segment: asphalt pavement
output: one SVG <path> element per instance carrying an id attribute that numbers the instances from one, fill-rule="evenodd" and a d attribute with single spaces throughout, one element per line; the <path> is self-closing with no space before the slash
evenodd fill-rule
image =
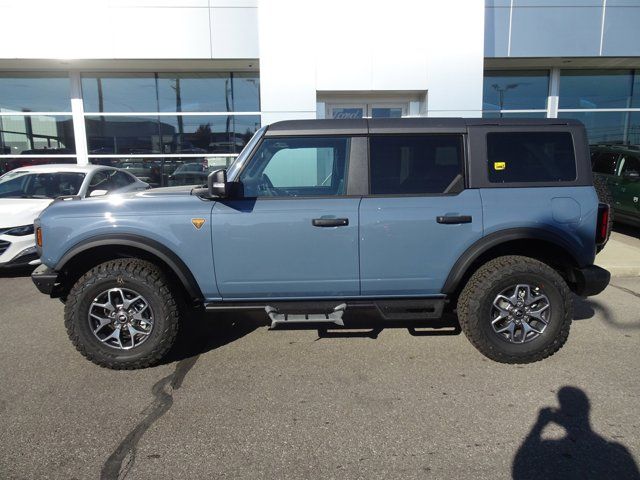
<path id="1" fill-rule="evenodd" d="M 640 278 L 616 278 L 604 293 L 587 301 L 575 299 L 576 316 L 567 345 L 553 357 L 533 365 L 506 366 L 483 358 L 462 335 L 437 335 L 379 324 L 377 329 L 322 336 L 315 330 L 268 331 L 263 315 L 191 316 L 176 350 L 164 365 L 139 371 L 112 371 L 97 367 L 80 356 L 67 339 L 62 320 L 63 304 L 37 293 L 28 277 L 0 277 L 0 478 L 131 479 L 181 478 L 322 479 L 418 478 L 423 479 L 636 478 L 640 459 Z M 362 325 L 377 321 L 373 315 L 360 314 L 346 319 Z"/>

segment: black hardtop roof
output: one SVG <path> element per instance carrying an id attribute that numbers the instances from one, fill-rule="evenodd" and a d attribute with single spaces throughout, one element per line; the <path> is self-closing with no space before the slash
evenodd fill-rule
<path id="1" fill-rule="evenodd" d="M 269 125 L 266 132 L 266 136 L 305 135 L 360 134 L 375 133 L 411 133 L 438 132 L 465 133 L 469 127 L 480 126 L 539 126 L 582 126 L 581 122 L 572 119 L 500 118 L 455 118 L 451 117 L 435 118 L 421 118 L 389 118 L 367 119 L 330 119 L 290 120 L 277 122 Z"/>

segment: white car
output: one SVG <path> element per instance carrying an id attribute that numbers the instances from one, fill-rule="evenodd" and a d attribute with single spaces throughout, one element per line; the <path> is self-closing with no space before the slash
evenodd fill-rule
<path id="1" fill-rule="evenodd" d="M 33 222 L 35 218 L 55 199 L 73 199 L 100 196 L 112 193 L 121 193 L 150 188 L 148 184 L 126 172 L 115 168 L 97 165 L 76 165 L 61 164 L 23 167 L 8 172 L 0 177 L 0 267 L 34 265 L 39 263 L 35 243 Z"/>

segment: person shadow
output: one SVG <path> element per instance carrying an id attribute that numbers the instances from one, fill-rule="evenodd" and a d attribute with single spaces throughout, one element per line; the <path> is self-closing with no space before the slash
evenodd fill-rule
<path id="1" fill-rule="evenodd" d="M 593 431 L 590 422 L 590 402 L 584 391 L 577 387 L 563 386 L 558 393 L 559 409 L 546 407 L 539 410 L 537 421 L 515 455 L 512 468 L 513 480 L 546 479 L 640 479 L 638 467 L 628 449 L 620 443 L 609 441 Z M 552 423 L 566 430 L 564 437 L 559 439 L 544 439 L 541 434 Z"/>

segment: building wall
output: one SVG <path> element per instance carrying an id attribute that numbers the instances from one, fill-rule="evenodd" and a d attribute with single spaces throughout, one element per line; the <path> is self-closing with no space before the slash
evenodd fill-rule
<path id="1" fill-rule="evenodd" d="M 485 17 L 485 57 L 557 57 L 640 56 L 640 1 L 636 0 L 486 0 Z"/>
<path id="2" fill-rule="evenodd" d="M 285 118 L 316 118 L 318 93 L 407 92 L 426 94 L 428 116 L 480 116 L 482 107 L 483 44 L 483 0 L 461 0 L 453 2 L 427 2 L 400 0 L 387 2 L 325 0 L 321 2 L 304 2 L 293 0 L 260 0 L 258 12 L 261 83 L 261 103 L 264 125 Z"/>
<path id="3" fill-rule="evenodd" d="M 255 0 L 5 0 L 0 0 L 0 17 L 2 24 L 0 35 L 0 59 L 41 59 L 45 58 L 86 59 L 195 59 L 258 58 L 257 11 Z"/>

